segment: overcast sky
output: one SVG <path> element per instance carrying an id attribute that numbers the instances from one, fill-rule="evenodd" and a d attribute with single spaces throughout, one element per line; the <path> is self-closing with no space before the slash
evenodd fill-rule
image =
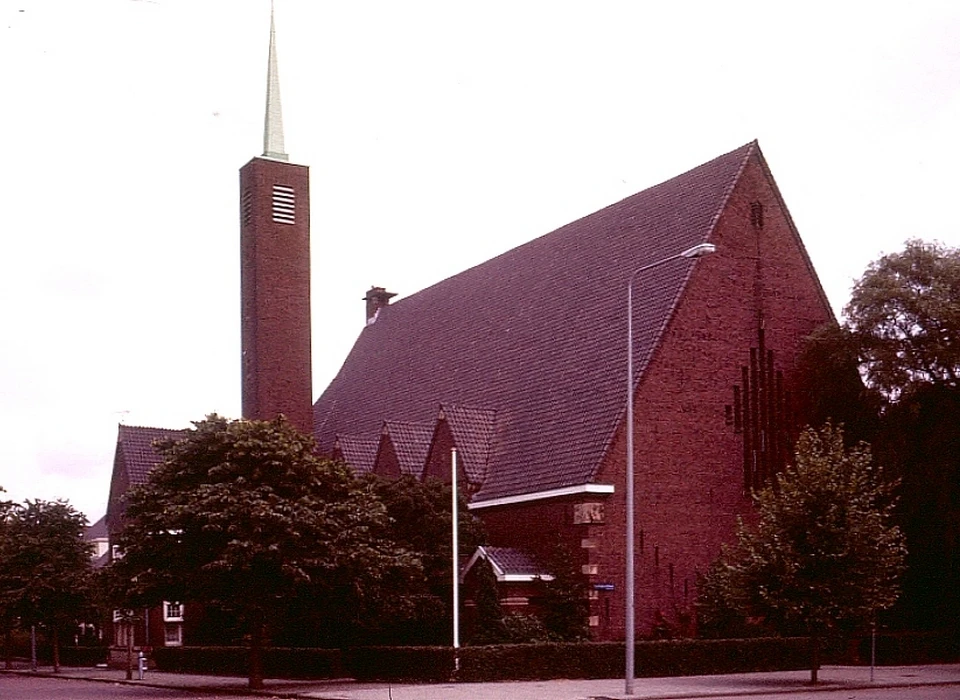
<path id="1" fill-rule="evenodd" d="M 960 155 L 960 2 L 590 2 L 538 1 L 431 2 L 276 0 L 276 20 L 287 150 L 294 162 L 311 166 L 314 392 L 318 396 L 339 368 L 363 324 L 363 292 L 373 284 L 406 296 L 488 258 L 758 138 L 836 312 L 868 263 L 914 236 L 960 246 L 956 209 Z M 269 13 L 268 0 L 0 0 L 0 205 L 0 339 L 0 483 L 14 500 L 65 498 L 95 521 L 105 510 L 118 423 L 181 428 L 213 411 L 236 418 L 240 411 L 238 168 L 261 151 Z"/>

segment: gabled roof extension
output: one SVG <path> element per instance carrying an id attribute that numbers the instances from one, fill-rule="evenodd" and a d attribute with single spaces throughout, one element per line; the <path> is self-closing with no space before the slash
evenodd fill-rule
<path id="1" fill-rule="evenodd" d="M 447 421 L 463 467 L 470 483 L 482 484 L 485 479 L 494 432 L 496 411 L 489 409 L 463 407 L 446 405 L 441 407 L 438 419 Z"/>
<path id="2" fill-rule="evenodd" d="M 543 567 L 531 556 L 522 549 L 510 547 L 480 546 L 462 568 L 460 576 L 462 581 L 479 559 L 486 559 L 491 565 L 498 581 L 503 582 L 507 581 L 514 582 L 532 581 L 538 579 L 548 581 L 554 578 L 547 569 Z"/>
<path id="3" fill-rule="evenodd" d="M 340 459 L 353 469 L 358 475 L 372 472 L 379 442 L 379 438 L 353 435 L 337 435 L 333 452 L 333 456 Z"/>
<path id="4" fill-rule="evenodd" d="M 486 477 L 474 502 L 548 491 L 592 483 L 624 409 L 625 301 L 627 280 L 636 268 L 707 241 L 748 159 L 760 150 L 753 142 L 668 181 L 637 194 L 381 309 L 376 323 L 364 328 L 337 376 L 315 404 L 315 427 L 320 450 L 330 451 L 336 433 L 372 433 L 384 419 L 423 422 L 434 420 L 437 404 L 495 408 L 496 429 Z M 678 302 L 695 261 L 681 260 L 644 274 L 634 285 L 636 378 L 638 382 Z"/>
<path id="5" fill-rule="evenodd" d="M 382 430 L 381 442 L 388 439 L 391 443 L 398 460 L 401 474 L 412 476 L 419 479 L 422 473 L 433 432 L 433 425 L 425 423 L 411 423 L 400 421 L 385 421 Z"/>

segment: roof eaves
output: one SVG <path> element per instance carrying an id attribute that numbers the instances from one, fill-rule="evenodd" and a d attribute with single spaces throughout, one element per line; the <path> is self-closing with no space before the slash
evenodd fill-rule
<path id="1" fill-rule="evenodd" d="M 467 505 L 470 510 L 475 510 L 506 505 L 584 494 L 608 495 L 615 492 L 615 487 L 611 484 L 586 483 L 586 484 L 542 491 L 490 499 L 481 501 L 472 502 Z"/>

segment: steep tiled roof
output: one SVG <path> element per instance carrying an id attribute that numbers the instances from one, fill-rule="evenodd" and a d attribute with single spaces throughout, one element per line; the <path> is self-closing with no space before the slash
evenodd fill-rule
<path id="1" fill-rule="evenodd" d="M 118 451 L 122 456 L 131 486 L 145 483 L 149 472 L 160 463 L 161 457 L 153 444 L 158 441 L 183 438 L 186 434 L 187 430 L 177 430 L 137 426 L 119 425 Z"/>
<path id="2" fill-rule="evenodd" d="M 352 435 L 336 435 L 336 450 L 343 461 L 353 469 L 356 474 L 363 474 L 372 472 L 379 441 L 376 437 L 368 437 Z"/>
<path id="3" fill-rule="evenodd" d="M 91 525 L 87 526 L 84 533 L 84 540 L 88 542 L 94 541 L 94 540 L 108 537 L 108 532 L 106 522 L 106 517 L 105 515 Z"/>
<path id="4" fill-rule="evenodd" d="M 625 323 L 626 284 L 633 270 L 707 240 L 748 158 L 759 149 L 753 142 L 661 184 L 630 197 L 381 309 L 376 322 L 363 329 L 340 371 L 315 405 L 315 426 L 320 449 L 330 451 L 336 433 L 371 433 L 384 420 L 433 421 L 437 405 L 483 406 L 496 410 L 496 433 L 484 483 L 474 499 L 480 501 L 591 483 L 624 409 Z M 677 303 L 695 262 L 683 260 L 653 270 L 635 280 L 635 374 L 638 381 Z"/>
<path id="5" fill-rule="evenodd" d="M 460 459 L 470 483 L 481 484 L 485 480 L 494 431 L 495 410 L 453 406 L 442 406 L 440 417 L 446 420 L 450 428 L 454 443 L 458 449 Z"/>
<path id="6" fill-rule="evenodd" d="M 422 474 L 434 428 L 433 424 L 423 423 L 412 423 L 400 421 L 384 421 L 382 433 L 384 437 L 388 437 L 392 443 L 399 462 L 401 474 L 413 476 L 419 478 Z"/>

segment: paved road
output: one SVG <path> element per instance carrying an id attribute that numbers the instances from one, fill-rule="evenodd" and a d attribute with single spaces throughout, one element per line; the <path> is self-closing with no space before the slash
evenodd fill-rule
<path id="1" fill-rule="evenodd" d="M 722 698 L 728 700 L 786 700 L 960 700 L 960 664 L 877 667 L 875 683 L 870 681 L 869 668 L 832 666 L 821 669 L 821 686 L 810 687 L 808 673 L 800 671 L 637 679 L 634 699 L 676 700 L 680 698 Z M 0 700 L 79 700 L 136 698 L 140 700 L 214 700 L 247 694 L 246 679 L 150 671 L 144 681 L 124 682 L 124 672 L 105 668 L 65 668 L 55 676 L 43 668 L 36 675 L 22 668 L 0 673 Z M 271 679 L 259 697 L 328 700 L 624 700 L 622 680 L 568 680 L 486 683 L 453 683 L 426 685 L 394 685 L 383 683 L 360 683 L 347 680 L 299 681 Z"/>
<path id="2" fill-rule="evenodd" d="M 121 684 L 114 684 L 66 678 L 35 677 L 10 674 L 0 674 L 0 699 L 5 700 L 176 700 L 201 697 L 207 700 L 231 697 L 202 694 L 169 689 Z"/>
<path id="3" fill-rule="evenodd" d="M 236 693 L 225 695 L 197 690 L 171 689 L 116 683 L 95 682 L 74 678 L 55 678 L 0 674 L 0 699 L 5 700 L 224 700 L 237 697 Z M 802 700 L 960 700 L 960 683 L 948 685 L 870 689 L 783 691 L 760 694 L 754 693 L 713 696 L 725 700 L 788 700 L 793 697 Z M 501 692 L 489 686 L 476 700 L 516 700 L 516 696 L 506 688 Z M 377 695 L 384 700 L 397 700 L 406 696 L 405 692 L 414 688 L 397 687 L 391 690 L 385 687 Z"/>

